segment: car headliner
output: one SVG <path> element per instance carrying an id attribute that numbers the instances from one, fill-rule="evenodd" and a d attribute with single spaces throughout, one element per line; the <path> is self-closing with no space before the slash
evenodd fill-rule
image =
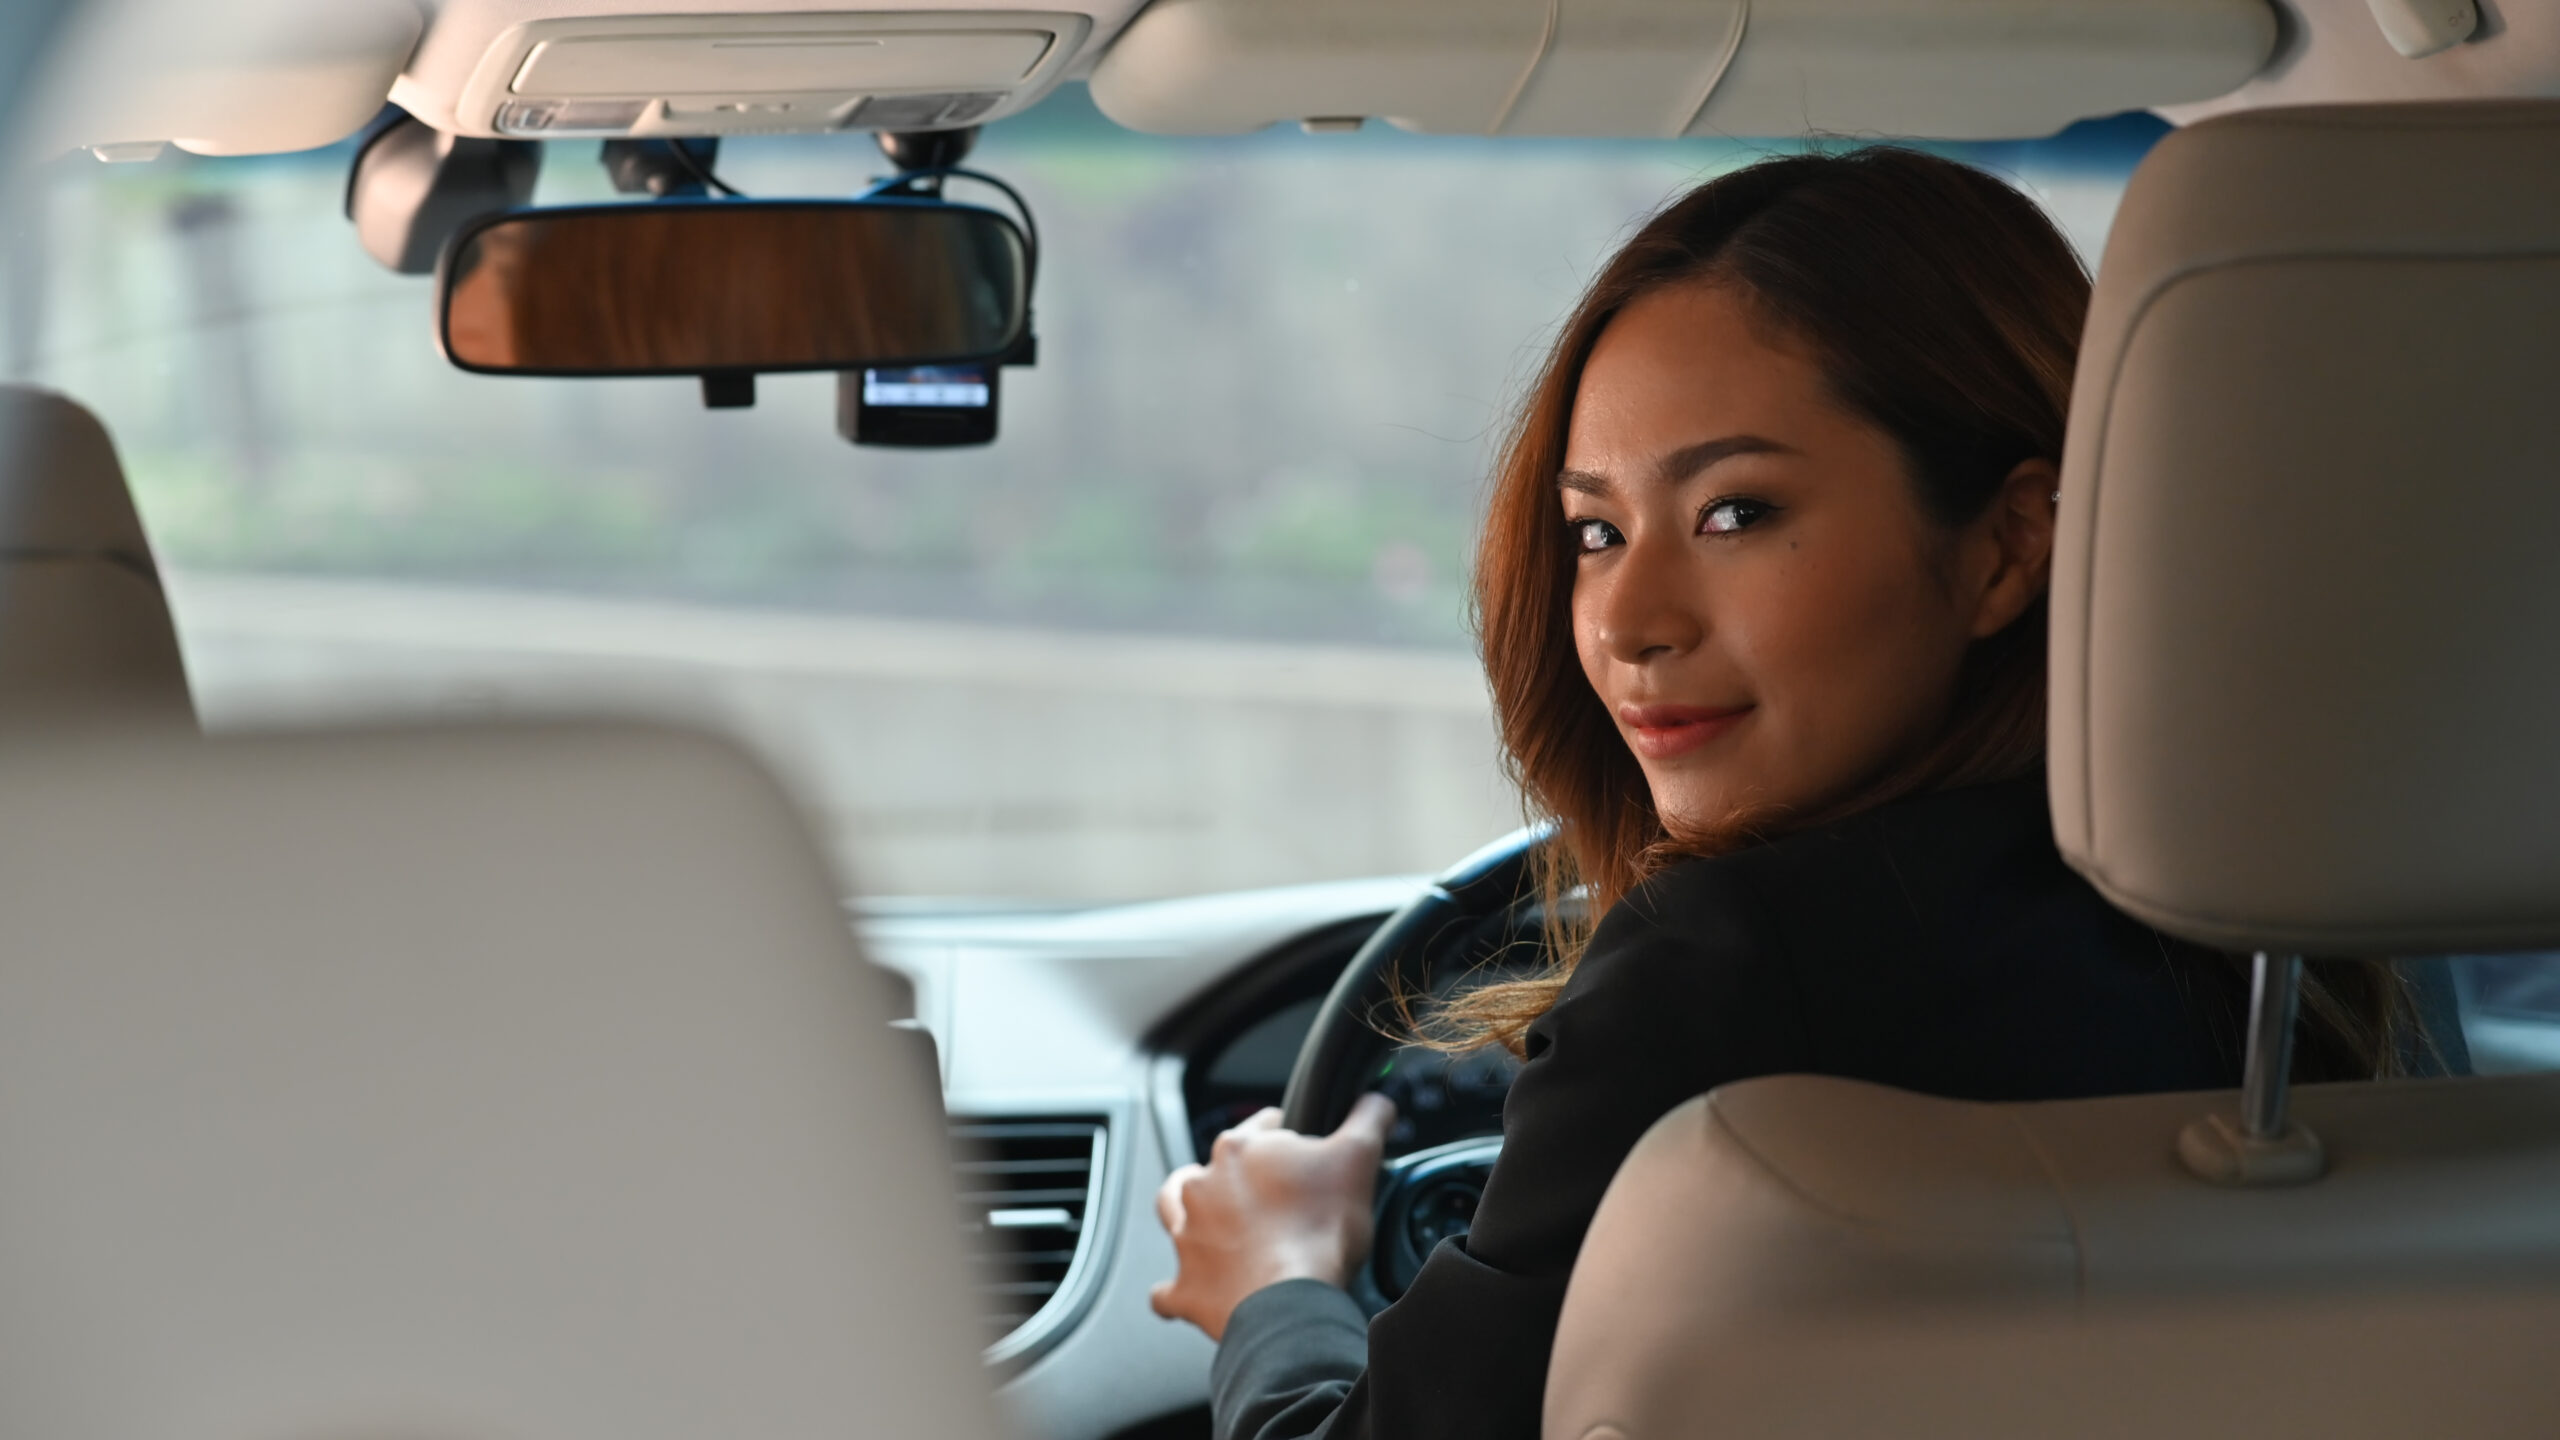
<path id="1" fill-rule="evenodd" d="M 33 114 L 43 123 L 20 126 L 20 158 L 86 145 L 172 139 L 208 154 L 290 149 L 329 143 L 360 125 L 397 86 L 420 87 L 420 71 L 460 45 L 476 62 L 492 34 L 521 20 L 666 14 L 706 15 L 847 14 L 835 0 L 422 0 L 84 0 L 68 26 Z M 2482 4 L 2480 28 L 2469 41 L 2423 58 L 2405 59 L 2386 42 L 2364 0 L 2269 0 L 2276 18 L 2273 49 L 2256 77 L 2217 98 L 2159 105 L 2164 116 L 2180 123 L 2224 110 L 2310 103 L 2539 96 L 2560 92 L 2560 6 Z M 1142 9 L 1139 0 L 1079 0 L 1057 13 L 1091 21 L 1077 54 L 1056 74 L 1087 76 Z M 1407 32 L 1402 53 L 1430 55 L 1432 24 L 1458 49 L 1473 35 L 1466 6 L 1384 7 L 1425 27 L 1419 46 Z M 877 14 L 1024 15 L 1001 0 L 903 0 L 895 6 L 863 7 Z M 2049 30 L 2039 54 L 2068 59 L 2075 35 L 2066 11 L 2027 5 L 2012 19 Z M 1929 5 L 1956 17 L 1982 8 L 1949 0 L 1892 0 L 1894 25 L 1927 30 Z M 17 6 L 0 40 L 35 33 L 49 4 Z M 2019 73 L 2011 56 L 1984 55 L 1988 87 Z M 1784 0 L 1759 0 L 1764 25 L 1788 23 Z M 1564 0 L 1548 0 L 1546 16 L 1552 39 Z M 1562 120 L 1572 133 L 1628 133 L 1575 125 L 1569 113 Z M 1344 67 L 1362 61 L 1357 41 L 1339 56 Z M 1913 135 L 1916 130 L 1884 123 L 1869 133 Z M 1832 33 L 1854 37 L 1860 24 L 1841 24 Z M 0 55 L 33 48 L 0 42 Z"/>

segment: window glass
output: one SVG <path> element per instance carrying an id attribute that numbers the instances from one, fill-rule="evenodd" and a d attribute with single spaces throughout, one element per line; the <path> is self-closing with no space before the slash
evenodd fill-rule
<path id="1" fill-rule="evenodd" d="M 216 729 L 377 716 L 615 712 L 673 716 L 739 733 L 787 774 L 865 892 L 1100 900 L 1434 868 L 1514 823 L 1467 634 L 1463 585 L 1489 452 L 1542 343 L 1609 246 L 1668 195 L 1770 148 L 1736 142 L 1579 143 L 1275 132 L 1224 140 L 1147 138 L 1110 126 L 1075 87 L 988 132 L 973 160 L 1029 194 L 1047 246 L 1036 301 L 1040 364 L 1003 372 L 1001 438 L 981 451 L 856 450 L 835 436 L 832 376 L 765 376 L 754 409 L 705 411 L 692 380 L 528 380 L 457 373 L 432 348 L 429 281 L 376 268 L 341 212 L 349 147 L 257 160 L 55 161 L 10 202 L 0 371 L 67 390 L 109 421 L 166 568 L 203 714 Z M 2093 257 L 2129 168 L 2160 127 L 2129 119 L 2081 127 L 2054 142 L 1962 150 L 2037 194 Z M 750 195 L 848 194 L 885 168 L 865 136 L 729 141 L 719 169 Z M 542 202 L 611 198 L 594 144 L 557 143 L 545 159 Z"/>
<path id="2" fill-rule="evenodd" d="M 2560 954 L 2512 954 L 2454 957 L 2450 963 L 2461 1010 L 2461 1027 L 2475 1072 L 2483 1074 L 2560 1070 Z"/>

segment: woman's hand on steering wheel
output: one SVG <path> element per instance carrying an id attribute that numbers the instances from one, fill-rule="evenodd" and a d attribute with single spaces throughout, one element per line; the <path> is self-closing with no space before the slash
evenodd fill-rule
<path id="1" fill-rule="evenodd" d="M 1207 1165 L 1189 1164 L 1173 1172 L 1157 1194 L 1157 1211 L 1177 1250 L 1178 1274 L 1152 1288 L 1151 1305 L 1162 1317 L 1189 1321 L 1218 1340 L 1235 1308 L 1249 1294 L 1283 1280 L 1309 1278 L 1342 1287 L 1366 1257 L 1372 1240 L 1373 1195 L 1386 1137 L 1397 1110 L 1383 1095 L 1364 1095 L 1332 1135 L 1317 1138 L 1282 1128 L 1279 1109 L 1265 1109 L 1217 1137 Z"/>

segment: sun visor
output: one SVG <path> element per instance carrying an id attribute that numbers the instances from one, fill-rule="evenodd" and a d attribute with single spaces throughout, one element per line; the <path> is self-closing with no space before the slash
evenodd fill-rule
<path id="1" fill-rule="evenodd" d="M 2080 118 L 2216 97 L 2246 82 L 2266 63 L 2277 38 L 2277 18 L 2265 0 L 1415 0 L 1386 6 L 1371 0 L 1157 0 L 1120 34 L 1091 77 L 1096 104 L 1120 124 L 1156 133 L 1235 134 L 1290 120 L 1340 123 L 1372 117 L 1424 132 L 1614 137 L 1763 136 L 1819 132 L 1945 138 L 2044 136 Z"/>
<path id="2" fill-rule="evenodd" d="M 101 0 L 80 9 L 65 40 L 63 60 L 52 68 L 29 111 L 28 146 L 39 157 L 89 145 L 109 155 L 122 148 L 146 152 L 164 142 L 211 155 L 272 153 L 326 146 L 354 132 L 381 109 L 388 88 L 419 39 L 423 16 L 412 0 L 252 0 L 220 6 L 202 0 Z"/>

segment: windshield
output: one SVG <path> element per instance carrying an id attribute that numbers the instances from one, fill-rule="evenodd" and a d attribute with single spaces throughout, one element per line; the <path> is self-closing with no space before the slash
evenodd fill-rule
<path id="1" fill-rule="evenodd" d="M 74 395 L 109 423 L 165 569 L 203 719 L 213 729 L 372 718 L 613 713 L 671 717 L 737 734 L 787 776 L 861 893 L 1098 901 L 1437 868 L 1520 820 L 1500 771 L 1463 605 L 1469 543 L 1503 409 L 1584 281 L 1631 224 L 1683 186 L 1770 150 L 1741 142 L 1530 142 L 1279 131 L 1229 140 L 1148 138 L 1111 126 L 1072 85 L 1033 112 L 990 128 L 971 160 L 1026 192 L 1045 240 L 1035 304 L 1039 364 L 1001 372 L 1001 436 L 985 449 L 909 452 L 851 447 L 836 436 L 833 376 L 764 376 L 754 409 L 706 411 L 694 380 L 542 380 L 461 374 L 433 351 L 430 281 L 386 273 L 363 254 L 340 207 L 352 147 L 258 159 L 56 160 L 11 201 L 0 369 Z M 2093 261 L 2127 171 L 2160 126 L 2145 119 L 2094 123 L 2042 144 L 1954 147 L 2038 195 Z M 886 168 L 865 136 L 729 140 L 719 171 L 748 195 L 847 195 Z M 539 202 L 614 199 L 593 142 L 549 147 Z"/>

